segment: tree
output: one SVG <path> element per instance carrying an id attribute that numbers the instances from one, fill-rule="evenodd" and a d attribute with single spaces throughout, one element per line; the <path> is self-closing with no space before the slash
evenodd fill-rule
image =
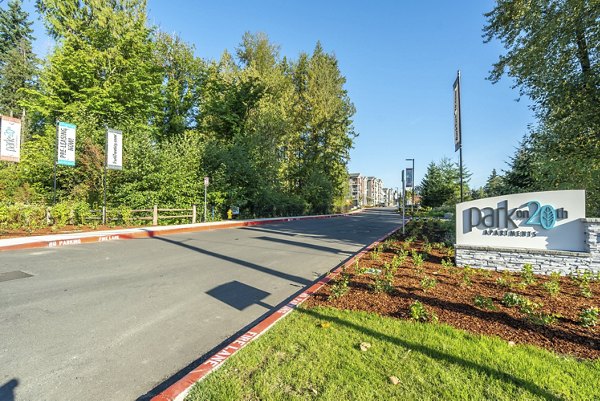
<path id="1" fill-rule="evenodd" d="M 491 174 L 488 178 L 484 187 L 483 186 L 483 191 L 486 197 L 492 197 L 501 195 L 507 192 L 505 190 L 504 177 L 497 174 L 496 169 L 493 169 Z"/>
<path id="2" fill-rule="evenodd" d="M 34 79 L 36 72 L 36 58 L 32 51 L 33 32 L 31 28 L 32 22 L 28 20 L 28 14 L 22 10 L 21 0 L 13 0 L 8 3 L 8 9 L 0 11 L 0 114 L 16 114 L 22 117 L 21 101 L 23 97 L 22 88 L 31 88 L 34 84 Z"/>
<path id="3" fill-rule="evenodd" d="M 438 207 L 444 205 L 451 205 L 460 202 L 460 173 L 459 166 L 447 158 L 442 158 L 439 163 L 430 162 L 427 171 L 420 185 L 421 205 L 431 207 Z M 470 193 L 468 184 L 471 174 L 463 165 L 463 191 L 467 199 Z"/>
<path id="4" fill-rule="evenodd" d="M 162 77 L 162 84 L 160 90 L 160 99 L 158 112 L 156 117 L 157 133 L 159 138 L 164 139 L 179 135 L 187 130 L 195 127 L 196 115 L 198 109 L 204 64 L 202 60 L 194 56 L 194 49 L 177 36 L 158 31 L 153 47 L 157 65 L 159 66 Z"/>
<path id="5" fill-rule="evenodd" d="M 600 115 L 600 33 L 597 26 L 600 19 L 600 3 L 595 0 L 543 0 L 539 1 L 497 0 L 496 7 L 486 15 L 488 23 L 484 29 L 486 40 L 499 39 L 507 50 L 494 66 L 489 78 L 496 83 L 504 73 L 513 78 L 521 94 L 529 96 L 533 102 L 533 107 L 540 124 L 534 128 L 527 139 L 527 148 L 520 147 L 513 161 L 519 165 L 515 175 L 507 174 L 507 182 L 514 188 L 557 189 L 587 189 L 587 211 L 600 216 Z M 527 160 L 528 166 L 523 165 L 522 160 Z M 523 178 L 522 183 L 516 181 Z"/>

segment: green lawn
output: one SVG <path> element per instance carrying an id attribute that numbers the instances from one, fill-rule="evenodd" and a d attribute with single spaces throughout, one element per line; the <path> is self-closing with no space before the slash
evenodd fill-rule
<path id="1" fill-rule="evenodd" d="M 197 400 L 306 400 L 311 399 L 341 401 L 350 400 L 590 400 L 600 399 L 600 361 L 578 361 L 573 358 L 561 356 L 530 346 L 510 346 L 503 340 L 470 334 L 444 325 L 416 323 L 382 317 L 368 313 L 344 311 L 326 308 L 306 309 L 299 308 L 262 337 L 235 355 L 221 368 L 193 388 L 186 401 Z M 365 352 L 359 350 L 360 342 L 368 342 L 373 346 Z M 399 384 L 393 386 L 388 379 L 389 375 L 399 377 Z"/>

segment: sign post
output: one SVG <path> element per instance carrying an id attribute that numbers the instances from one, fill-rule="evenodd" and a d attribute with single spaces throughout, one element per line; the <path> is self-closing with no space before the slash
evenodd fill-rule
<path id="1" fill-rule="evenodd" d="M 76 133 L 76 125 L 64 122 L 57 122 L 57 132 L 56 147 L 57 151 L 56 156 L 56 160 L 54 166 L 53 202 L 54 205 L 56 203 L 57 171 L 57 165 L 75 166 L 75 155 Z"/>
<path id="2" fill-rule="evenodd" d="M 405 173 L 403 169 L 402 171 L 402 230 L 403 236 L 405 233 Z"/>
<path id="3" fill-rule="evenodd" d="M 21 121 L 15 118 L 4 116 L 2 116 L 0 122 L 0 160 L 15 162 L 20 162 L 20 148 L 21 126 Z"/>
<path id="4" fill-rule="evenodd" d="M 106 203 L 107 181 L 107 169 L 116 170 L 122 170 L 122 131 L 109 128 L 107 128 L 105 145 L 106 144 L 105 152 L 106 158 L 104 167 L 103 186 L 103 209 L 102 218 L 103 224 L 106 224 L 106 218 L 107 208 Z"/>
<path id="5" fill-rule="evenodd" d="M 210 177 L 206 176 L 204 178 L 204 222 L 208 221 L 207 220 L 207 188 L 209 184 L 209 178 Z"/>
<path id="6" fill-rule="evenodd" d="M 455 153 L 458 149 L 459 153 L 459 159 L 460 181 L 460 192 L 461 202 L 465 201 L 464 200 L 463 189 L 463 173 L 462 150 L 462 132 L 461 121 L 460 88 L 460 71 L 458 71 L 456 79 L 453 85 L 454 97 L 454 133 Z"/>

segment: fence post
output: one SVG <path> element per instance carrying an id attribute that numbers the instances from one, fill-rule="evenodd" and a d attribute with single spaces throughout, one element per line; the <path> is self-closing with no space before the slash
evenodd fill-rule
<path id="1" fill-rule="evenodd" d="M 158 225 L 158 207 L 159 206 L 155 205 L 153 207 L 153 225 L 156 226 Z"/>
<path id="2" fill-rule="evenodd" d="M 102 224 L 105 225 L 106 225 L 107 219 L 107 211 L 105 206 L 102 206 Z"/>
<path id="3" fill-rule="evenodd" d="M 197 208 L 195 204 L 193 205 L 192 206 L 192 224 L 195 224 L 197 220 Z"/>
<path id="4" fill-rule="evenodd" d="M 50 207 L 46 207 L 46 222 L 48 226 L 51 225 L 51 216 Z"/>

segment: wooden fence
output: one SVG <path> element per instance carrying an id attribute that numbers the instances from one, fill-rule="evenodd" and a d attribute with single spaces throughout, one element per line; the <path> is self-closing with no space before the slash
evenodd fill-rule
<path id="1" fill-rule="evenodd" d="M 152 225 L 157 226 L 160 219 L 190 219 L 192 224 L 196 223 L 198 218 L 198 209 L 196 205 L 192 205 L 191 209 L 177 208 L 158 208 L 158 205 L 154 205 L 152 209 L 138 209 L 128 210 L 131 214 L 131 216 L 126 218 L 135 221 L 152 221 Z M 110 221 L 126 220 L 123 215 L 114 216 L 110 216 L 110 212 L 103 207 L 103 209 L 91 210 L 92 216 L 88 217 L 88 220 L 92 220 L 101 221 L 103 225 Z"/>

